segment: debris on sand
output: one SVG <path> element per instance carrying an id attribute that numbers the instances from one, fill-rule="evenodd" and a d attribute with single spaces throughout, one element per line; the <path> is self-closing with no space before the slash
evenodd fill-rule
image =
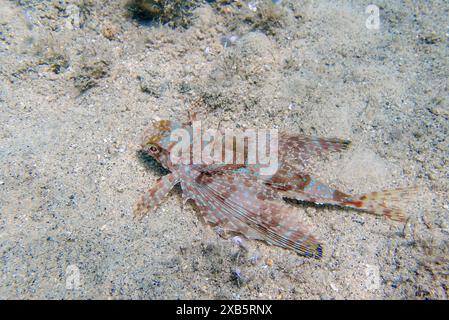
<path id="1" fill-rule="evenodd" d="M 103 60 L 100 60 L 91 62 L 90 61 L 82 63 L 77 73 L 73 77 L 74 83 L 76 88 L 82 93 L 97 85 L 98 80 L 106 76 L 108 72 L 109 63 Z"/>
<path id="2" fill-rule="evenodd" d="M 167 24 L 172 27 L 182 27 L 187 28 L 190 24 L 190 18 L 192 14 L 192 10 L 198 5 L 198 1 L 172 0 L 129 0 L 126 5 L 126 7 L 131 14 L 132 17 L 139 20 L 148 21 L 164 24 Z"/>

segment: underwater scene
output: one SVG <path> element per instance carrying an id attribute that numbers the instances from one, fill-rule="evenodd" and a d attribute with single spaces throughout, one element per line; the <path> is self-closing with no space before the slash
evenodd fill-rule
<path id="1" fill-rule="evenodd" d="M 449 296 L 449 16 L 447 1 L 327 0 L 43 0 L 0 0 L 0 299 L 225 300 L 447 300 Z"/>

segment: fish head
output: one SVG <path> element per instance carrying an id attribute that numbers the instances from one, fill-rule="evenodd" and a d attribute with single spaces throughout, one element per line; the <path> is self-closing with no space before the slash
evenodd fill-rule
<path id="1" fill-rule="evenodd" d="M 171 134 L 177 129 L 181 128 L 181 124 L 173 121 L 167 120 L 158 120 L 153 123 L 151 127 L 144 132 L 141 144 L 141 151 L 144 154 L 153 158 L 157 161 L 164 167 L 169 170 L 174 169 L 170 158 L 170 150 L 174 143 L 171 138 Z"/>

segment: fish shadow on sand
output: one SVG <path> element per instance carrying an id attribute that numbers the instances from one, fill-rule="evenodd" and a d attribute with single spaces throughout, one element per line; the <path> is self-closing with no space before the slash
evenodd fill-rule
<path id="1" fill-rule="evenodd" d="M 162 166 L 160 163 L 150 156 L 146 154 L 141 150 L 137 150 L 136 154 L 139 161 L 147 170 L 151 170 L 162 176 L 167 174 L 171 172 L 170 171 Z"/>
<path id="2" fill-rule="evenodd" d="M 359 209 L 346 207 L 333 204 L 320 204 L 311 202 L 303 201 L 287 198 L 283 198 L 284 201 L 290 205 L 297 207 L 300 207 L 304 209 L 309 208 L 323 209 L 338 210 L 350 212 L 363 212 L 365 211 Z"/>
<path id="3" fill-rule="evenodd" d="M 170 173 L 170 171 L 162 166 L 160 163 L 150 156 L 146 154 L 141 150 L 140 150 L 136 152 L 137 157 L 139 161 L 145 168 L 147 170 L 155 172 L 157 174 L 158 178 L 162 176 L 166 175 Z M 181 195 L 182 194 L 182 190 L 180 185 L 179 183 L 175 185 L 174 189 L 176 193 L 177 194 Z"/>

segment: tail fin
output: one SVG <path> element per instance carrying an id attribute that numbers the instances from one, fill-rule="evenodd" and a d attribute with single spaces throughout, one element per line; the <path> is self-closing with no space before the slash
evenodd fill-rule
<path id="1" fill-rule="evenodd" d="M 413 188 L 404 188 L 379 192 L 374 192 L 351 197 L 344 201 L 344 205 L 354 208 L 366 211 L 370 213 L 388 218 L 395 221 L 405 222 L 407 219 L 405 212 L 401 209 L 400 204 L 411 198 L 412 195 L 416 194 L 418 187 Z"/>

